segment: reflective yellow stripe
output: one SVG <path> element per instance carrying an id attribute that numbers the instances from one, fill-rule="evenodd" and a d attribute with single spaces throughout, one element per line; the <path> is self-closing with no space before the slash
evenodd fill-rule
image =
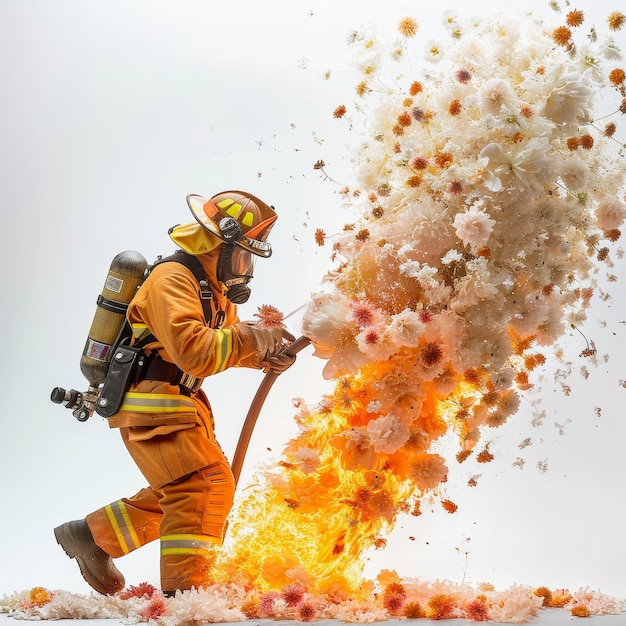
<path id="1" fill-rule="evenodd" d="M 214 330 L 217 346 L 215 364 L 213 371 L 214 374 L 222 371 L 226 368 L 233 349 L 233 344 L 232 331 L 227 329 L 222 330 Z"/>
<path id="2" fill-rule="evenodd" d="M 139 323 L 134 323 L 136 324 L 132 324 L 132 332 L 135 340 L 141 340 L 151 332 L 147 325 Z"/>
<path id="3" fill-rule="evenodd" d="M 140 543 L 127 511 L 125 504 L 121 501 L 117 501 L 105 506 L 105 511 L 121 548 L 125 555 L 133 549 L 140 547 Z"/>
<path id="4" fill-rule="evenodd" d="M 183 395 L 165 394 L 158 394 L 135 392 L 127 392 L 125 396 L 120 410 L 143 413 L 173 413 L 195 411 L 194 405 L 192 401 L 189 397 Z"/>
<path id="5" fill-rule="evenodd" d="M 218 538 L 214 538 L 206 535 L 202 535 L 181 534 L 175 535 L 162 536 L 160 540 L 161 544 L 161 555 L 188 554 L 201 555 L 205 555 L 209 553 L 214 545 L 221 542 Z"/>

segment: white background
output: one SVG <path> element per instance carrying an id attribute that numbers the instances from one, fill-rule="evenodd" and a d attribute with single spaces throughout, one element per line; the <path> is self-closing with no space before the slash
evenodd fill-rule
<path id="1" fill-rule="evenodd" d="M 275 253 L 269 261 L 258 263 L 251 302 L 241 309 L 242 318 L 251 318 L 259 304 L 274 304 L 286 314 L 304 304 L 322 279 L 330 252 L 315 246 L 312 232 L 320 226 L 328 233 L 355 218 L 342 208 L 336 185 L 320 179 L 312 164 L 322 158 L 339 182 L 350 183 L 347 127 L 331 116 L 335 106 L 352 100 L 355 78 L 346 41 L 349 30 L 373 23 L 395 36 L 395 23 L 407 13 L 417 18 L 423 30 L 440 23 L 442 9 L 453 8 L 462 16 L 465 2 L 452 0 L 437 10 L 417 1 L 241 0 L 234 2 L 139 0 L 4 0 L 0 5 L 0 126 L 3 242 L 0 247 L 1 301 L 0 500 L 0 596 L 38 585 L 78 592 L 89 592 L 76 567 L 54 542 L 53 527 L 141 489 L 143 481 L 115 432 L 97 415 L 82 425 L 65 409 L 48 401 L 54 386 L 86 388 L 78 363 L 110 260 L 121 250 L 139 249 L 149 261 L 174 249 L 166 233 L 171 225 L 192 220 L 184 201 L 187 193 L 213 194 L 231 187 L 251 191 L 277 207 L 280 217 L 272 235 Z M 482 468 L 478 487 L 467 489 L 468 469 L 455 469 L 445 493 L 460 506 L 452 517 L 433 504 L 433 512 L 399 521 L 386 551 L 373 554 L 367 573 L 390 567 L 405 576 L 491 582 L 500 589 L 514 583 L 576 588 L 583 586 L 626 597 L 626 542 L 624 538 L 624 406 L 626 398 L 624 289 L 623 281 L 611 286 L 612 301 L 595 301 L 584 331 L 597 345 L 600 363 L 585 380 L 577 374 L 571 377 L 572 394 L 565 398 L 549 369 L 517 417 L 495 434 L 495 462 Z M 244 486 L 255 466 L 270 460 L 292 433 L 292 397 L 303 397 L 314 404 L 328 387 L 321 379 L 322 362 L 306 353 L 277 383 L 260 418 L 242 481 Z M 229 371 L 204 384 L 216 413 L 218 435 L 228 456 L 232 456 L 243 419 L 261 377 L 259 372 Z M 158 546 L 152 544 L 118 562 L 129 584 L 158 583 Z M 563 344 L 578 373 L 585 340 L 572 331 Z M 617 4 L 603 0 L 584 5 L 589 21 L 600 20 Z M 527 0 L 523 6 L 551 16 L 547 3 Z M 493 2 L 472 2 L 472 11 L 486 16 Z M 540 411 L 546 411 L 541 428 L 529 425 Z M 527 461 L 524 470 L 510 465 L 519 455 Z M 516 10 L 516 2 L 499 2 L 498 9 Z M 529 436 L 534 445 L 519 451 L 518 444 Z M 291 330 L 299 332 L 296 315 Z"/>

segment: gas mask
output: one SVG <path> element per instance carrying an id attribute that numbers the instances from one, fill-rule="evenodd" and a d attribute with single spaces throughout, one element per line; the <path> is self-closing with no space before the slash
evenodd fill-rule
<path id="1" fill-rule="evenodd" d="M 218 279 L 226 286 L 226 296 L 233 304 L 243 304 L 249 299 L 251 292 L 248 284 L 253 275 L 254 263 L 254 256 L 248 251 L 236 245 L 230 244 L 223 246 L 219 257 L 217 271 Z"/>

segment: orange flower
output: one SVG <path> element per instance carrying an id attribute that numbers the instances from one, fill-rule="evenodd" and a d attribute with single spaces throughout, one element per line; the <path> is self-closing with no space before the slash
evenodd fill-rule
<path id="1" fill-rule="evenodd" d="M 319 228 L 317 228 L 314 235 L 316 244 L 320 247 L 324 245 L 326 235 L 323 229 Z"/>
<path id="2" fill-rule="evenodd" d="M 620 68 L 616 68 L 609 73 L 609 78 L 610 82 L 616 86 L 623 84 L 626 77 L 624 70 Z"/>
<path id="3" fill-rule="evenodd" d="M 417 81 L 414 81 L 411 85 L 409 89 L 409 92 L 411 96 L 415 96 L 423 90 L 423 87 L 421 83 Z"/>
<path id="4" fill-rule="evenodd" d="M 486 463 L 491 462 L 494 458 L 494 454 L 490 453 L 487 447 L 485 447 L 477 456 L 476 458 L 477 462 L 482 463 Z"/>
<path id="5" fill-rule="evenodd" d="M 427 616 L 420 603 L 415 601 L 407 603 L 404 607 L 403 612 L 404 617 L 408 619 L 421 619 Z"/>
<path id="6" fill-rule="evenodd" d="M 448 513 L 453 514 L 457 511 L 458 507 L 454 502 L 448 499 L 441 501 L 442 506 Z"/>
<path id="7" fill-rule="evenodd" d="M 457 99 L 453 99 L 455 100 L 452 100 L 448 108 L 449 113 L 454 116 L 459 115 L 462 109 L 461 102 Z"/>
<path id="8" fill-rule="evenodd" d="M 241 610 L 244 615 L 249 619 L 259 619 L 259 602 L 255 600 L 249 600 L 241 604 Z"/>
<path id="9" fill-rule="evenodd" d="M 333 113 L 333 117 L 338 119 L 343 117 L 346 113 L 347 109 L 346 109 L 345 105 L 341 105 L 337 106 Z"/>
<path id="10" fill-rule="evenodd" d="M 534 594 L 535 596 L 543 598 L 542 605 L 544 607 L 549 607 L 552 599 L 552 592 L 548 588 L 544 586 L 545 587 L 540 587 L 534 590 Z"/>
<path id="11" fill-rule="evenodd" d="M 591 613 L 589 609 L 584 605 L 577 605 L 572 608 L 571 611 L 572 616 L 579 617 L 590 617 Z"/>
<path id="12" fill-rule="evenodd" d="M 438 620 L 453 619 L 455 616 L 455 601 L 454 597 L 444 594 L 436 594 L 429 599 L 428 606 L 429 606 L 428 617 L 434 620 Z"/>
<path id="13" fill-rule="evenodd" d="M 614 122 L 610 122 L 605 125 L 604 134 L 607 137 L 612 137 L 614 134 L 616 130 L 616 125 Z"/>
<path id="14" fill-rule="evenodd" d="M 400 20 L 398 25 L 398 29 L 404 37 L 411 38 L 415 36 L 417 32 L 418 28 L 418 24 L 414 18 L 410 17 L 406 17 Z"/>
<path id="15" fill-rule="evenodd" d="M 619 11 L 613 11 L 607 18 L 607 22 L 610 30 L 615 31 L 620 30 L 626 21 L 626 15 Z"/>
<path id="16" fill-rule="evenodd" d="M 413 188 L 419 187 L 422 182 L 423 178 L 421 175 L 415 175 L 406 180 L 406 184 L 408 187 Z"/>
<path id="17" fill-rule="evenodd" d="M 569 137 L 567 140 L 567 146 L 570 151 L 573 151 L 579 148 L 579 139 L 576 137 Z"/>
<path id="18" fill-rule="evenodd" d="M 284 315 L 273 305 L 261 305 L 258 309 L 258 313 L 253 314 L 260 319 L 258 324 L 260 328 L 274 328 L 283 326 Z"/>
<path id="19" fill-rule="evenodd" d="M 412 116 L 407 112 L 402 112 L 398 117 L 398 121 L 399 125 L 404 127 L 409 126 L 411 125 L 412 121 Z"/>
<path id="20" fill-rule="evenodd" d="M 566 22 L 568 26 L 573 27 L 577 27 L 581 25 L 584 21 L 584 15 L 583 11 L 577 10 L 571 10 L 566 16 Z"/>
<path id="21" fill-rule="evenodd" d="M 458 463 L 462 463 L 463 462 L 472 454 L 472 450 L 465 450 L 458 452 L 456 455 L 456 459 Z"/>
<path id="22" fill-rule="evenodd" d="M 51 602 L 53 596 L 52 592 L 42 587 L 35 587 L 30 590 L 29 595 L 29 603 L 33 606 L 40 607 Z"/>
<path id="23" fill-rule="evenodd" d="M 358 96 L 362 97 L 363 96 L 370 91 L 366 81 L 361 81 L 357 86 L 355 90 Z"/>
<path id="24" fill-rule="evenodd" d="M 569 46 L 572 34 L 570 29 L 565 26 L 561 26 L 554 29 L 552 34 L 552 38 L 558 45 L 565 46 Z"/>
<path id="25" fill-rule="evenodd" d="M 443 152 L 437 152 L 434 157 L 435 162 L 437 166 L 443 169 L 447 168 L 451 165 L 453 160 L 453 156 L 451 153 Z"/>

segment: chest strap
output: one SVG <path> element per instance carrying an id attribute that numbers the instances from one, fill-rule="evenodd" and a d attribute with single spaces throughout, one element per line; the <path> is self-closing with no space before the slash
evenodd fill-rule
<path id="1" fill-rule="evenodd" d="M 166 361 L 157 353 L 149 355 L 147 364 L 142 371 L 140 380 L 157 380 L 167 382 L 172 385 L 179 385 L 183 394 L 187 395 L 197 392 L 202 385 L 203 379 L 194 377 L 184 372 L 173 363 Z"/>

